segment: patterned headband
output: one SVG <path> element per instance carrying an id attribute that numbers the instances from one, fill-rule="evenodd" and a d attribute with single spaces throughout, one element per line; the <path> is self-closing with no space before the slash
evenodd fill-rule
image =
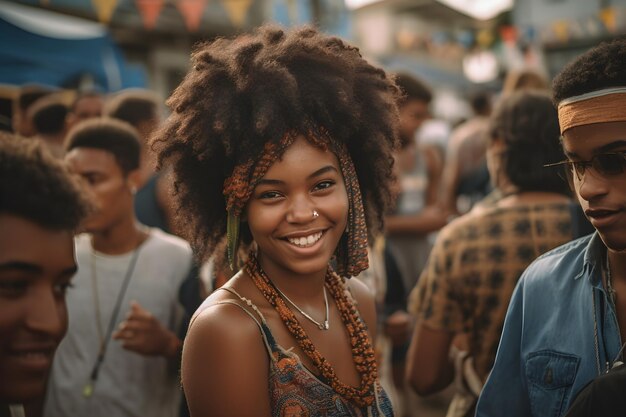
<path id="1" fill-rule="evenodd" d="M 595 91 L 577 96 L 571 97 L 560 102 L 558 106 L 558 115 L 561 132 L 561 134 L 572 127 L 597 123 L 601 123 L 621 121 L 626 121 L 626 87 L 615 87 Z"/>

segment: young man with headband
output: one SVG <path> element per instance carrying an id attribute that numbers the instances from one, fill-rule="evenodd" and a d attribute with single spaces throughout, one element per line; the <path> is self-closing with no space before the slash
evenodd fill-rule
<path id="1" fill-rule="evenodd" d="M 554 99 L 557 103 L 563 148 L 568 160 L 550 165 L 565 166 L 573 189 L 586 215 L 596 230 L 594 234 L 571 242 L 540 257 L 525 271 L 514 293 L 507 315 L 494 367 L 478 402 L 477 417 L 496 416 L 563 416 L 581 389 L 595 378 L 624 361 L 622 341 L 626 340 L 626 41 L 620 40 L 593 48 L 570 64 L 558 75 L 553 84 Z"/>

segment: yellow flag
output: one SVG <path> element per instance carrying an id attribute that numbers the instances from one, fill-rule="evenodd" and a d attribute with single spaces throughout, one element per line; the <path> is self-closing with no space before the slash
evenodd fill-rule
<path id="1" fill-rule="evenodd" d="M 616 18 L 615 10 L 610 7 L 601 10 L 599 16 L 602 21 L 606 27 L 610 32 L 615 32 L 617 23 Z"/>
<path id="2" fill-rule="evenodd" d="M 247 13 L 251 5 L 252 0 L 222 0 L 222 3 L 230 18 L 232 23 L 236 27 L 242 27 L 245 22 Z"/>
<path id="3" fill-rule="evenodd" d="M 562 20 L 553 23 L 553 31 L 559 41 L 563 42 L 568 41 L 569 37 L 569 27 L 567 22 Z"/>
<path id="4" fill-rule="evenodd" d="M 99 21 L 103 23 L 109 23 L 117 4 L 118 0 L 92 0 L 94 6 L 96 10 Z"/>

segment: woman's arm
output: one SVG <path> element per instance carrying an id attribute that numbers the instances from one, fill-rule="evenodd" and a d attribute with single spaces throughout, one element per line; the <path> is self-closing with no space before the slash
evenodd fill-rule
<path id="1" fill-rule="evenodd" d="M 269 361 L 268 352 L 263 341 L 258 325 L 238 306 L 223 304 L 208 307 L 193 320 L 184 343 L 182 361 L 182 383 L 192 417 L 271 417 L 268 389 Z"/>

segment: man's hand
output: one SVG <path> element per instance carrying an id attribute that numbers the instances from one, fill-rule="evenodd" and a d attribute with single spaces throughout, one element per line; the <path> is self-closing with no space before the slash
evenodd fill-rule
<path id="1" fill-rule="evenodd" d="M 150 312 L 146 310 L 136 301 L 132 301 L 130 310 L 127 315 L 125 320 L 121 322 L 117 330 L 113 335 L 113 339 L 121 341 L 123 348 L 146 356 L 159 356 L 172 357 L 176 355 L 182 343 L 175 334 L 163 326 Z"/>
<path id="2" fill-rule="evenodd" d="M 388 317 L 384 324 L 384 332 L 390 339 L 393 346 L 402 346 L 408 342 L 411 334 L 411 315 L 404 311 L 398 310 Z"/>

